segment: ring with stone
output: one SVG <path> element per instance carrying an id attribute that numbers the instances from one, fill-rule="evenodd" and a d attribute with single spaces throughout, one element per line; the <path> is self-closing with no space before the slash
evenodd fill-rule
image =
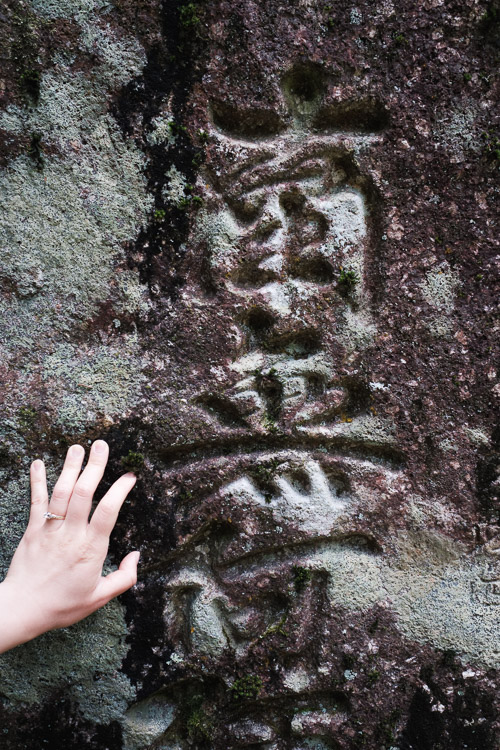
<path id="1" fill-rule="evenodd" d="M 61 515 L 57 515 L 49 512 L 47 512 L 43 514 L 43 518 L 45 518 L 49 520 L 64 520 L 66 516 Z"/>

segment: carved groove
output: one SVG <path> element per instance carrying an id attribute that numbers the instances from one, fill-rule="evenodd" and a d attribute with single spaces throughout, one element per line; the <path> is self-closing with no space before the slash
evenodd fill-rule
<path id="1" fill-rule="evenodd" d="M 246 422 L 241 416 L 235 405 L 229 400 L 215 394 L 202 396 L 196 399 L 195 403 L 199 404 L 204 407 L 218 419 L 225 426 L 238 428 L 247 426 Z"/>
<path id="2" fill-rule="evenodd" d="M 378 132 L 388 127 L 389 123 L 389 113 L 382 103 L 373 99 L 367 99 L 335 103 L 321 107 L 313 122 L 313 128 L 319 131 L 344 131 L 365 133 Z"/>
<path id="3" fill-rule="evenodd" d="M 236 107 L 228 102 L 212 101 L 212 118 L 215 126 L 237 137 L 243 137 L 251 139 L 261 139 L 274 136 L 283 131 L 286 126 L 284 122 L 274 110 L 255 107 L 251 109 L 245 110 Z"/>

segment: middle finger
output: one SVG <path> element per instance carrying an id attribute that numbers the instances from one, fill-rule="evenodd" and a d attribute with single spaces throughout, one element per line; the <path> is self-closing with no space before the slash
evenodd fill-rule
<path id="1" fill-rule="evenodd" d="M 102 440 L 97 440 L 92 445 L 88 462 L 84 470 L 76 483 L 68 505 L 65 524 L 66 526 L 79 525 L 83 522 L 87 522 L 91 508 L 93 495 L 98 485 L 102 478 L 107 462 L 109 449 L 107 443 Z"/>
<path id="2" fill-rule="evenodd" d="M 56 515 L 66 515 L 68 504 L 76 482 L 80 473 L 85 452 L 82 446 L 78 445 L 73 445 L 68 450 L 62 471 L 54 487 L 48 509 L 48 511 Z"/>

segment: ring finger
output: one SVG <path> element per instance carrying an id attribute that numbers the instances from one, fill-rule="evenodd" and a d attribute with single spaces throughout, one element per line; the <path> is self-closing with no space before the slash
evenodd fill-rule
<path id="1" fill-rule="evenodd" d="M 85 452 L 82 446 L 78 445 L 73 445 L 68 450 L 62 471 L 54 487 L 48 509 L 51 514 L 65 516 L 67 511 L 69 501 L 77 480 L 80 474 Z M 53 519 L 50 523 L 54 524 Z"/>

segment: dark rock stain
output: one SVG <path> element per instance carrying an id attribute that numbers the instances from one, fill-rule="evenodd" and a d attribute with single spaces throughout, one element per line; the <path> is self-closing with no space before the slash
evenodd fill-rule
<path id="1" fill-rule="evenodd" d="M 191 206 L 197 207 L 192 195 L 186 192 L 185 200 L 175 205 L 165 200 L 162 191 L 166 184 L 166 173 L 173 165 L 184 176 L 188 185 L 194 185 L 199 167 L 203 160 L 203 148 L 196 144 L 194 134 L 188 130 L 187 121 L 189 103 L 195 83 L 201 79 L 206 42 L 196 28 L 186 27 L 185 2 L 166 0 L 160 4 L 161 37 L 147 51 L 147 63 L 141 76 L 124 87 L 113 106 L 113 112 L 124 134 L 133 137 L 148 158 L 146 173 L 149 192 L 154 196 L 153 216 L 134 242 L 133 253 L 143 257 L 137 262 L 142 283 L 147 283 L 154 298 L 176 298 L 178 289 L 185 282 L 182 271 L 183 253 L 180 246 L 186 240 L 189 227 Z M 169 148 L 164 144 L 150 144 L 146 138 L 152 129 L 152 122 L 171 95 L 171 134 L 175 139 L 175 145 Z M 137 263 L 131 259 L 130 266 L 134 267 Z M 200 4 L 200 14 L 204 13 Z"/>

